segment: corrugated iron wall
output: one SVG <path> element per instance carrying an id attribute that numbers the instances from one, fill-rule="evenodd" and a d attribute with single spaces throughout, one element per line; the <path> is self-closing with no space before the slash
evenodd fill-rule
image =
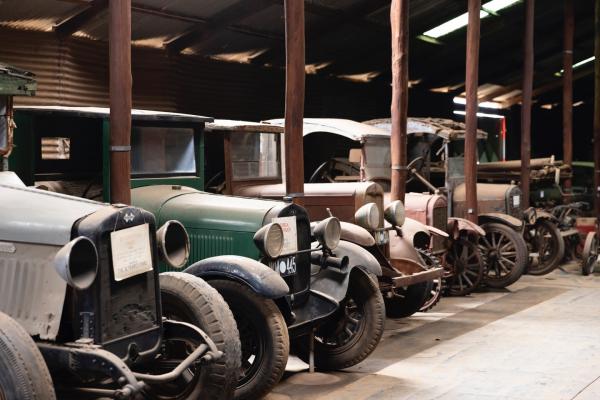
<path id="1" fill-rule="evenodd" d="M 135 108 L 185 112 L 217 117 L 255 120 L 283 116 L 284 106 L 284 70 L 250 65 L 220 62 L 196 56 L 171 55 L 160 49 L 134 47 L 132 52 L 133 98 Z M 38 81 L 37 97 L 30 98 L 17 98 L 16 105 L 108 106 L 108 43 L 79 38 L 68 38 L 61 41 L 55 33 L 0 29 L 0 61 L 36 73 Z M 349 117 L 359 119 L 389 116 L 389 87 L 380 83 L 367 84 L 346 82 L 339 79 L 308 75 L 306 85 L 306 116 Z"/>

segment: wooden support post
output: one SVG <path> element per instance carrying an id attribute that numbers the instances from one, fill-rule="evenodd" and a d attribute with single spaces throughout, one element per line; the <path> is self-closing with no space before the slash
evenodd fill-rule
<path id="1" fill-rule="evenodd" d="M 534 64 L 534 0 L 525 0 L 525 24 L 523 54 L 523 78 L 522 97 L 521 120 L 521 176 L 522 206 L 526 208 L 530 206 L 530 169 L 531 147 L 531 111 L 533 84 Z"/>
<path id="2" fill-rule="evenodd" d="M 408 50 L 409 42 L 408 38 L 409 32 L 408 26 L 409 20 L 408 0 L 392 0 L 390 12 L 391 33 L 392 37 L 392 58 L 391 62 L 392 72 L 391 130 L 390 144 L 391 148 L 391 199 L 404 201 L 407 172 L 407 121 L 408 99 Z"/>
<path id="3" fill-rule="evenodd" d="M 284 4 L 285 12 L 286 67 L 285 120 L 285 153 L 286 195 L 295 199 L 303 197 L 304 189 L 303 127 L 305 80 L 305 39 L 304 16 L 304 1 L 292 0 L 285 0 Z"/>
<path id="4" fill-rule="evenodd" d="M 110 176 L 111 203 L 131 204 L 130 175 L 131 166 L 130 161 L 130 146 L 131 124 L 132 93 L 131 58 L 131 0 L 109 0 L 109 55 L 110 95 Z"/>
<path id="5" fill-rule="evenodd" d="M 472 222 L 477 223 L 478 219 L 477 200 L 477 136 L 478 84 L 478 68 L 480 36 L 480 18 L 481 0 L 468 0 L 468 15 L 467 38 L 466 71 L 465 85 L 466 89 L 466 124 L 465 147 L 465 162 L 464 169 L 465 175 L 466 205 L 467 211 L 466 218 Z"/>
<path id="6" fill-rule="evenodd" d="M 595 23 L 595 35 L 594 50 L 595 60 L 594 83 L 595 96 L 594 103 L 593 132 L 594 164 L 594 180 L 595 202 L 595 213 L 598 221 L 600 221 L 600 135 L 600 0 L 595 0 L 595 15 L 594 19 Z M 600 224 L 597 223 L 597 227 L 600 227 Z"/>
<path id="7" fill-rule="evenodd" d="M 572 135 L 573 117 L 573 55 L 574 33 L 574 19 L 573 0 L 565 0 L 564 17 L 564 25 L 563 76 L 563 161 L 565 165 L 572 166 L 573 150 L 573 139 Z M 564 188 L 570 195 L 570 191 L 572 184 L 571 179 L 564 180 Z"/>

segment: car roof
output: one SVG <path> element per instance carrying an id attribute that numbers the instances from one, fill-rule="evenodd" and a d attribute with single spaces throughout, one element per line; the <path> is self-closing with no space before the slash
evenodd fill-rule
<path id="1" fill-rule="evenodd" d="M 14 110 L 43 114 L 58 114 L 82 117 L 91 118 L 107 118 L 110 114 L 110 109 L 106 107 L 77 107 L 55 106 L 17 106 Z M 187 114 L 159 111 L 132 109 L 132 120 L 137 121 L 160 121 L 177 122 L 200 123 L 212 122 L 213 118 L 209 117 Z"/>
<path id="2" fill-rule="evenodd" d="M 303 135 L 306 136 L 313 133 L 325 132 L 335 134 L 346 137 L 354 141 L 359 141 L 367 137 L 372 138 L 376 137 L 383 138 L 389 138 L 389 133 L 379 128 L 355 121 L 349 119 L 327 118 L 304 118 L 303 123 Z M 284 119 L 274 119 L 266 121 L 267 122 L 284 126 Z"/>
<path id="3" fill-rule="evenodd" d="M 436 118 L 408 118 L 407 127 L 407 135 L 425 133 L 436 135 L 446 140 L 464 140 L 466 129 L 466 125 L 462 122 L 455 121 L 450 119 Z M 375 119 L 363 122 L 366 124 L 380 128 L 389 133 L 391 130 L 391 118 L 384 118 L 380 119 Z M 477 134 L 477 139 L 486 139 L 488 135 L 485 131 L 478 129 Z"/>
<path id="4" fill-rule="evenodd" d="M 267 123 L 269 122 L 256 122 L 221 119 L 216 119 L 212 122 L 206 124 L 205 130 L 208 132 L 240 132 L 271 133 L 283 133 L 284 129 L 282 125 Z"/>

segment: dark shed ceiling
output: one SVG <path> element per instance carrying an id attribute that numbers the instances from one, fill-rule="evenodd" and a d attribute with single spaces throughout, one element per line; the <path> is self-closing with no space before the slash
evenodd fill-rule
<path id="1" fill-rule="evenodd" d="M 168 51 L 188 53 L 235 62 L 242 62 L 281 68 L 285 62 L 284 41 L 283 0 L 133 0 L 132 39 L 136 45 L 164 48 Z M 354 79 L 390 81 L 389 0 L 305 0 L 306 20 L 306 62 L 309 72 Z M 432 89 L 460 94 L 463 90 L 466 28 L 462 28 L 441 38 L 439 45 L 416 38 L 423 32 L 466 12 L 466 0 L 410 0 L 410 80 L 421 89 Z M 522 60 L 523 3 L 521 2 L 481 21 L 480 77 L 481 96 L 488 100 L 501 98 L 507 106 L 518 103 Z M 0 26 L 22 29 L 48 31 L 106 41 L 108 37 L 106 0 L 0 0 Z M 554 76 L 562 67 L 563 25 L 564 0 L 537 0 L 535 25 L 535 94 L 541 98 L 560 89 L 560 77 Z M 593 55 L 593 0 L 574 0 L 576 25 L 574 59 L 578 61 Z M 589 79 L 594 63 L 590 63 L 575 72 L 576 79 Z"/>

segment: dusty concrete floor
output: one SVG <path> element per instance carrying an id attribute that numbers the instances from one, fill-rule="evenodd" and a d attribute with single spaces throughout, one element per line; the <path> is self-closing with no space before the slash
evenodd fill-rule
<path id="1" fill-rule="evenodd" d="M 568 265 L 544 277 L 525 276 L 505 291 L 477 293 L 464 298 L 444 298 L 432 311 L 401 320 L 387 319 L 384 338 L 374 353 L 359 365 L 345 371 L 312 377 L 290 370 L 302 370 L 305 365 L 297 360 L 291 360 L 285 377 L 267 400 L 302 399 L 318 400 L 407 399 L 421 400 L 434 399 L 486 400 L 507 399 L 514 400 L 557 399 L 600 400 L 600 275 L 583 277 L 575 265 Z"/>

